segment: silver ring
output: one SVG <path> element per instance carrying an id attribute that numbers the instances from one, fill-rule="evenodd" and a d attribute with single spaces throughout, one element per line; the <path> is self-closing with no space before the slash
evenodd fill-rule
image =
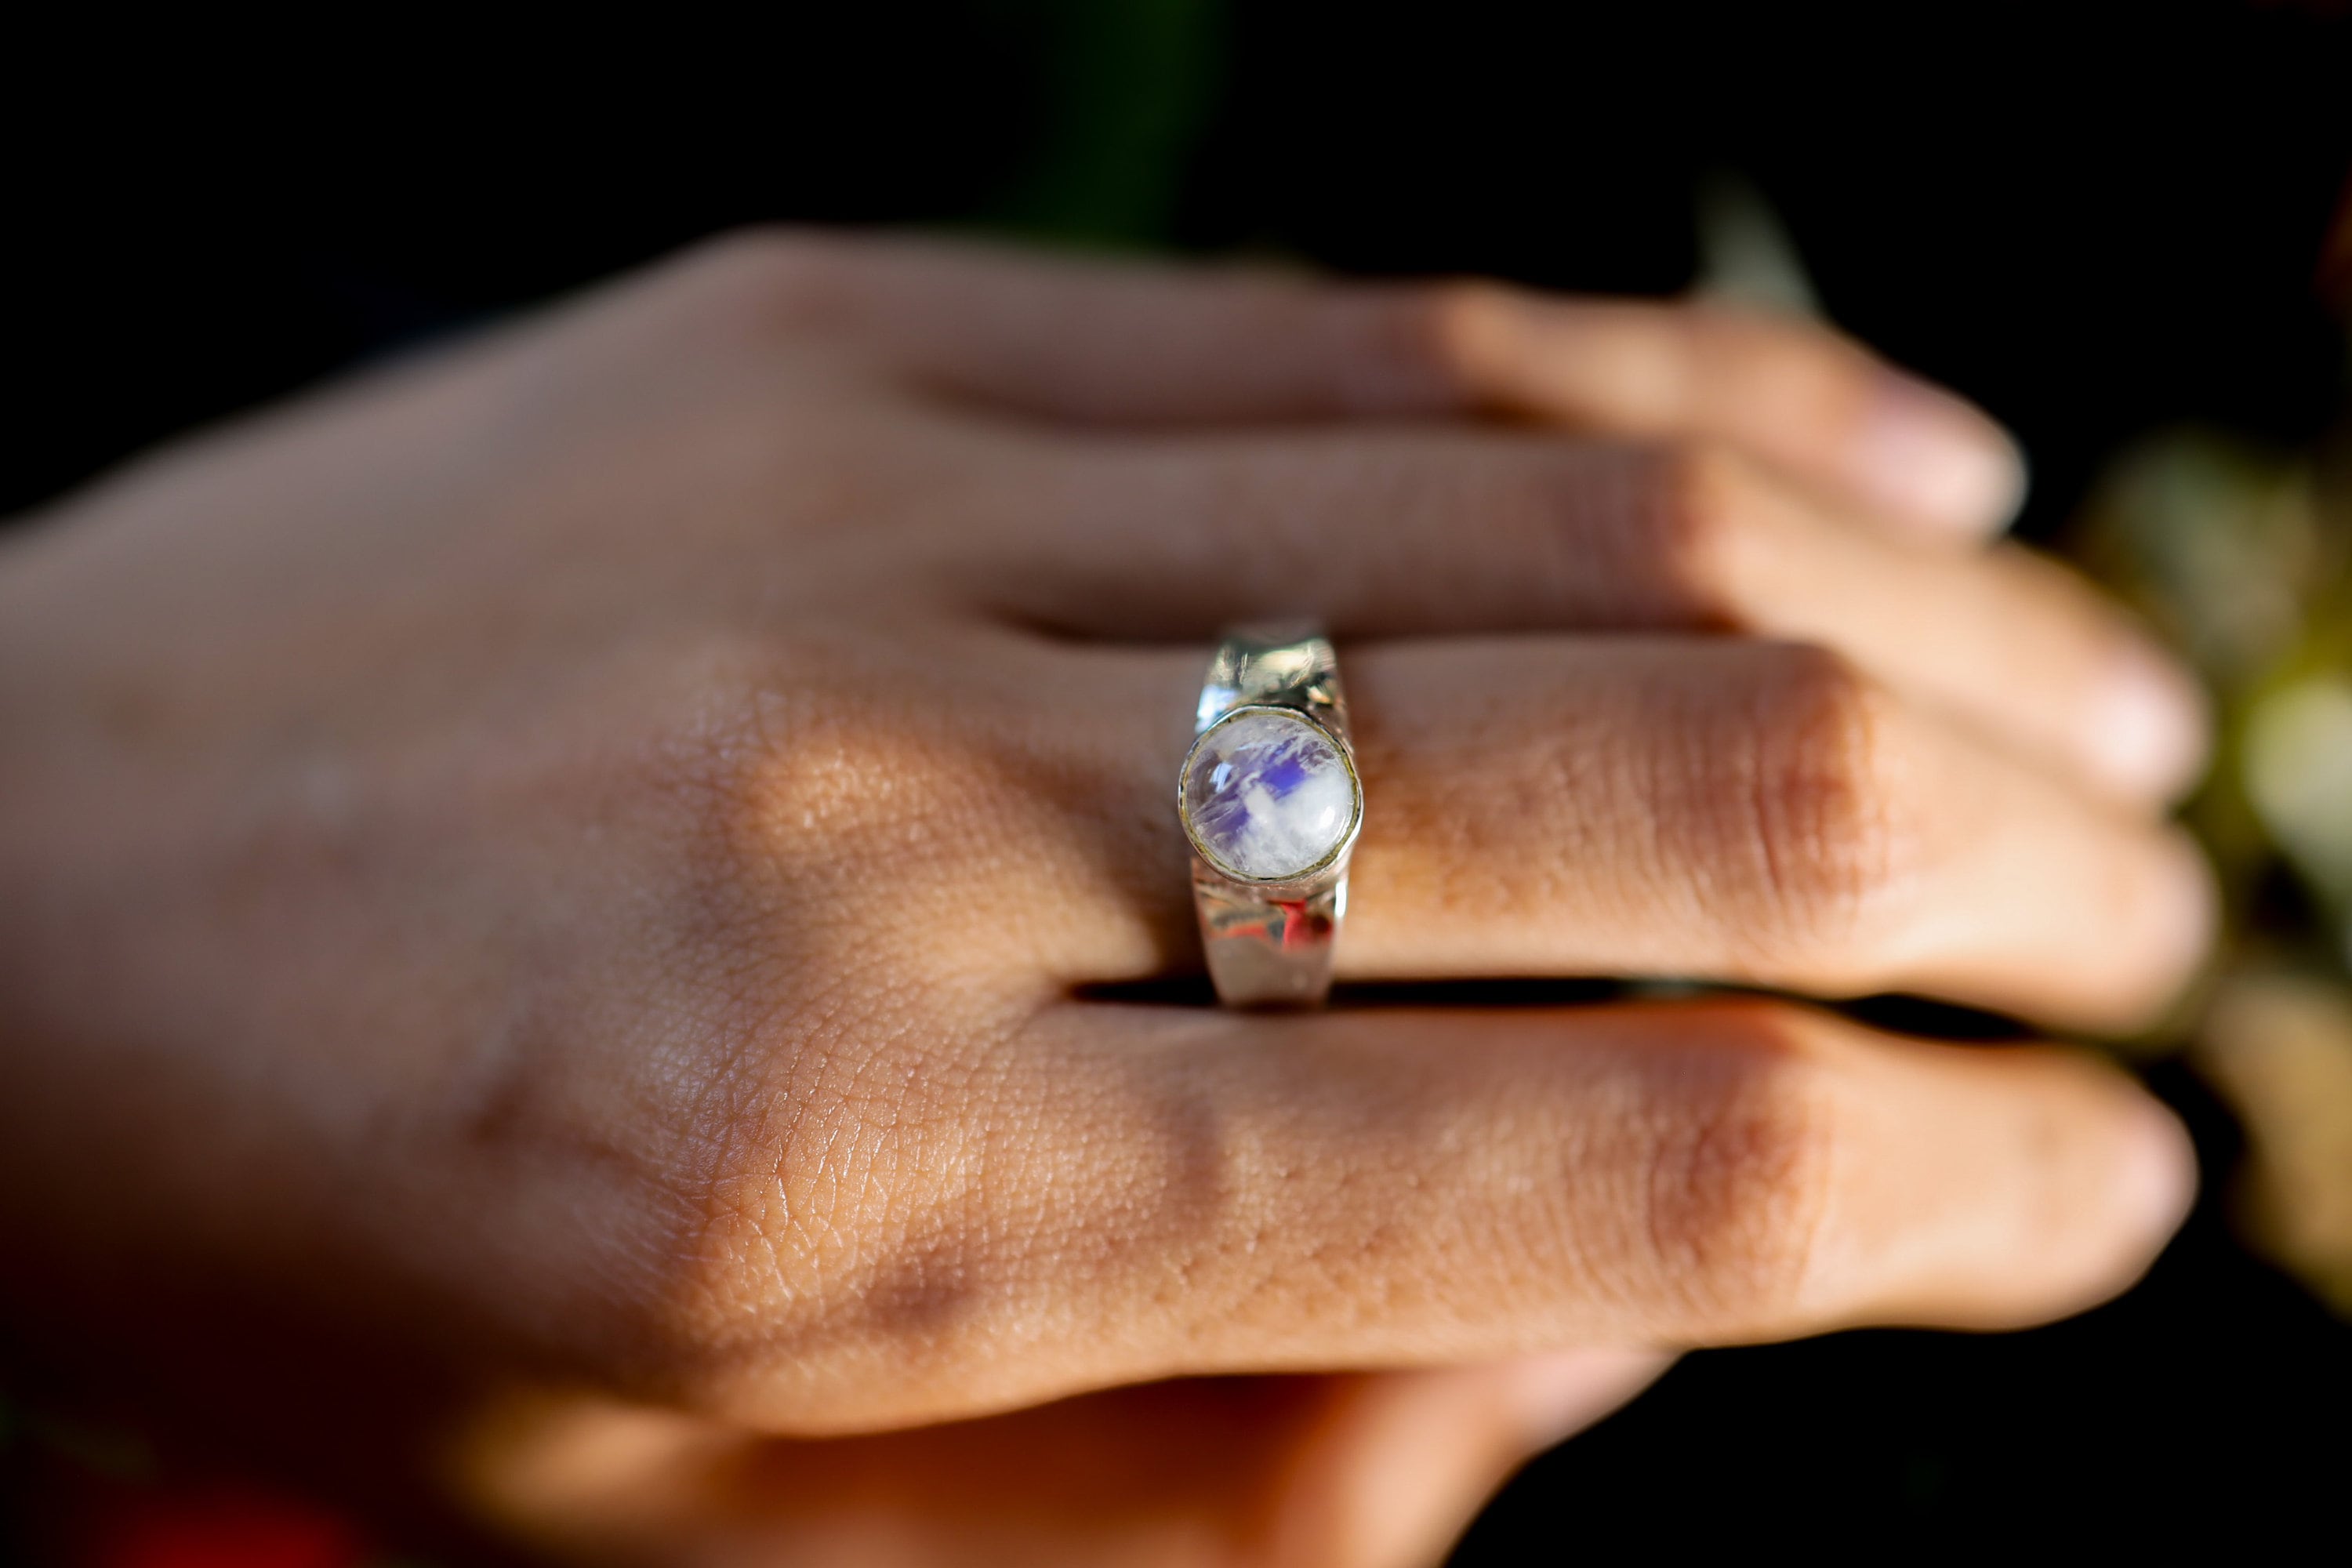
<path id="1" fill-rule="evenodd" d="M 1178 776 L 1178 812 L 1193 852 L 1192 889 L 1209 971 L 1221 1002 L 1233 1006 L 1314 1006 L 1324 1001 L 1330 984 L 1334 947 L 1346 910 L 1348 861 L 1361 826 L 1363 802 L 1332 645 L 1312 626 L 1237 627 L 1220 639 L 1196 709 L 1195 737 Z"/>

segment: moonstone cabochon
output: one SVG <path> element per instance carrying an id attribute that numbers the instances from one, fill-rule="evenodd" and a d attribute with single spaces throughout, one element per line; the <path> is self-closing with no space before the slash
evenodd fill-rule
<path id="1" fill-rule="evenodd" d="M 1358 814 L 1357 786 L 1351 769 L 1329 732 L 1302 715 L 1278 709 L 1244 709 L 1225 718 L 1198 737 L 1181 780 L 1180 799 L 1193 842 L 1218 870 L 1246 880 L 1276 881 L 1304 874 L 1329 858 L 1347 837 Z"/>

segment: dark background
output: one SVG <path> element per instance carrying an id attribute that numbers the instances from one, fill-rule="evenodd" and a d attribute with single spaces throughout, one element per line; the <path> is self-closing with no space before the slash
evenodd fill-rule
<path id="1" fill-rule="evenodd" d="M 893 6 L 783 7 L 724 23 L 667 11 L 518 32 L 403 12 L 317 26 L 23 29 L 1 66 L 7 165 L 0 310 L 11 410 L 0 457 L 0 514 L 34 505 L 151 442 L 415 341 L 581 284 L 720 228 L 765 220 L 950 226 L 1073 243 L 1277 256 L 1369 272 L 1481 271 L 1575 289 L 1667 294 L 1693 279 L 1695 189 L 1735 173 L 1780 212 L 1831 317 L 1896 358 L 1968 393 L 2021 433 L 2035 468 L 2026 533 L 2056 535 L 2107 456 L 2142 432 L 2195 420 L 2287 445 L 2314 440 L 2344 400 L 2345 337 L 2322 307 L 2318 257 L 2352 162 L 2352 18 L 2331 5 L 1761 7 L 941 0 Z M 2305 1528 L 2340 1550 L 2352 1445 L 2352 1332 L 2233 1240 L 2225 1211 L 2238 1134 L 2184 1070 L 2153 1075 L 2199 1133 L 2210 1183 L 2198 1215 L 2145 1286 L 2119 1304 L 2050 1330 L 1997 1339 L 1882 1332 L 1692 1357 L 1633 1409 L 1537 1463 L 1488 1510 L 1459 1562 L 1546 1560 L 1622 1538 L 1670 1552 L 1767 1545 L 1888 1555 L 2041 1541 L 2050 1520 L 2097 1540 L 2195 1526 Z"/>

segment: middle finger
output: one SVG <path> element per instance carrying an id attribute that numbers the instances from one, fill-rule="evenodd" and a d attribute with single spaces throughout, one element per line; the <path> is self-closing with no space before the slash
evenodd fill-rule
<path id="1" fill-rule="evenodd" d="M 959 532 L 949 546 L 961 586 L 1019 619 L 1091 637 L 1205 638 L 1233 619 L 1314 612 L 1340 637 L 1580 628 L 1728 629 L 1821 643 L 1996 740 L 2126 800 L 2150 801 L 2182 787 L 2203 758 L 2203 714 L 2193 684 L 2126 616 L 2059 565 L 2012 544 L 1969 553 L 1910 542 L 1829 508 L 1758 465 L 1727 452 L 1623 446 L 1497 430 L 1391 427 L 1369 440 L 1361 431 L 1054 440 L 1037 463 L 1020 465 L 1003 530 Z"/>

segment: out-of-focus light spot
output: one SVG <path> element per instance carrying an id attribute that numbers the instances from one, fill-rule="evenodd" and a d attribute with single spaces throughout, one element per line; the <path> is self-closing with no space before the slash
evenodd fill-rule
<path id="1" fill-rule="evenodd" d="M 2352 679 L 2325 675 L 2291 682 L 2260 699 L 2247 716 L 2242 774 L 2246 793 L 2266 830 L 2306 878 L 2339 908 L 2352 898 Z"/>
<path id="2" fill-rule="evenodd" d="M 2248 1135 L 2246 1213 L 2256 1246 L 2299 1276 L 2340 1312 L 2352 1316 L 2352 987 L 2320 976 L 2270 973 L 2236 975 L 2220 991 L 2196 1050 L 2200 1067 L 2241 1115 Z"/>

